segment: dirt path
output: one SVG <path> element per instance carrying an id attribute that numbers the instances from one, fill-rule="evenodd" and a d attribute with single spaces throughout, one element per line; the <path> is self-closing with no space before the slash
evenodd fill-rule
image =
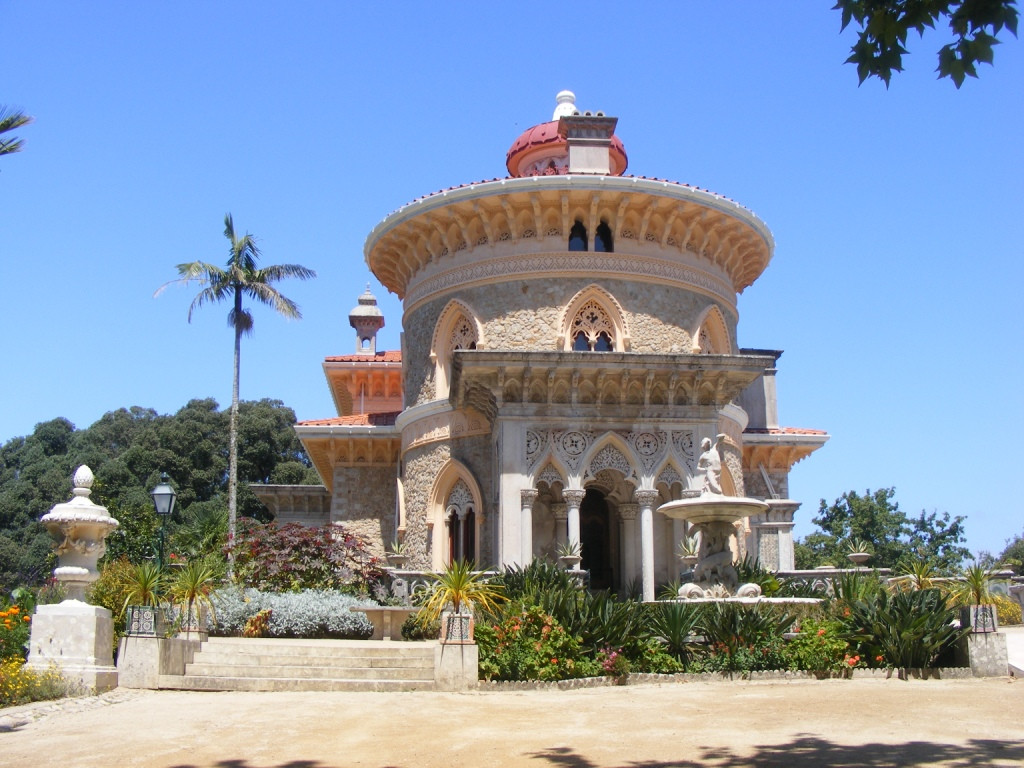
<path id="1" fill-rule="evenodd" d="M 143 692 L 108 706 L 55 713 L 0 736 L 0 765 L 15 767 L 98 767 L 347 768 L 351 766 L 563 766 L 567 768 L 687 766 L 1024 766 L 1024 685 L 1012 677 L 986 680 L 920 681 L 822 681 L 665 684 L 576 690 L 456 694 L 236 693 Z"/>

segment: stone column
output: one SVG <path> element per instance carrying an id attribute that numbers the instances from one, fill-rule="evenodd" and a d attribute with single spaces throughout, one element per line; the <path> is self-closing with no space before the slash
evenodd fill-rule
<path id="1" fill-rule="evenodd" d="M 619 515 L 622 527 L 621 546 L 623 583 L 637 579 L 637 550 L 636 519 L 638 511 L 638 505 L 634 503 L 624 503 L 619 505 Z"/>
<path id="2" fill-rule="evenodd" d="M 532 537 L 533 523 L 532 506 L 538 495 L 538 490 L 531 488 L 520 491 L 521 501 L 521 533 L 522 545 L 521 564 L 525 567 L 533 560 L 533 544 Z"/>
<path id="3" fill-rule="evenodd" d="M 658 491 L 652 490 L 639 490 L 634 493 L 634 497 L 639 506 L 640 512 L 641 566 L 642 576 L 642 599 L 646 602 L 653 601 L 655 597 L 654 564 L 653 508 L 659 497 Z"/>
<path id="4" fill-rule="evenodd" d="M 568 512 L 566 503 L 556 502 L 550 505 L 551 511 L 555 521 L 555 538 L 556 550 L 565 546 L 567 539 L 567 520 Z"/>
<path id="5" fill-rule="evenodd" d="M 580 530 L 580 505 L 586 492 L 581 489 L 570 489 L 568 490 L 563 490 L 562 495 L 567 505 L 568 510 L 567 517 L 567 540 L 570 545 L 574 544 L 581 547 Z M 582 556 L 582 548 L 580 553 Z"/>

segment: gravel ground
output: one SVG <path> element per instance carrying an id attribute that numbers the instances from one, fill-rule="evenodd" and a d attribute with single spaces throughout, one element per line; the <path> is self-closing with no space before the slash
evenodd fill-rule
<path id="1" fill-rule="evenodd" d="M 0 711 L 10 730 L 0 734 L 0 766 L 41 768 L 48 766 L 98 767 L 343 768 L 350 766 L 563 766 L 567 768 L 691 766 L 1024 766 L 1024 686 L 1015 678 L 957 680 L 846 680 L 653 684 L 571 690 L 450 693 L 212 693 L 116 690 L 102 696 L 37 704 Z"/>

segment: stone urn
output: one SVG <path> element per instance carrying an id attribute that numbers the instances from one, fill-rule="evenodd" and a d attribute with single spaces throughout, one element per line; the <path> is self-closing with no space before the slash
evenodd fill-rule
<path id="1" fill-rule="evenodd" d="M 860 567 L 872 557 L 871 553 L 865 552 L 850 552 L 846 557 L 856 566 Z"/>
<path id="2" fill-rule="evenodd" d="M 567 570 L 573 571 L 577 570 L 582 559 L 581 555 L 572 554 L 567 555 L 563 555 L 558 558 Z"/>
<path id="3" fill-rule="evenodd" d="M 76 471 L 73 477 L 73 496 L 70 501 L 56 505 L 40 520 L 54 541 L 59 566 L 54 571 L 54 577 L 66 587 L 68 599 L 85 602 L 85 593 L 88 586 L 98 579 L 97 561 L 105 553 L 105 539 L 119 524 L 105 508 L 94 503 L 89 498 L 94 480 L 93 474 L 88 466 L 82 465 Z"/>

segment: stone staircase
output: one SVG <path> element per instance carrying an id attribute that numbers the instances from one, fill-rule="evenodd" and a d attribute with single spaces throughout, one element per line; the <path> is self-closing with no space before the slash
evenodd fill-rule
<path id="1" fill-rule="evenodd" d="M 203 642 L 191 661 L 185 665 L 184 675 L 159 675 L 158 688 L 165 689 L 216 691 L 402 691 L 435 690 L 435 654 L 438 644 L 429 642 L 317 640 L 301 640 L 258 638 L 211 638 Z"/>

